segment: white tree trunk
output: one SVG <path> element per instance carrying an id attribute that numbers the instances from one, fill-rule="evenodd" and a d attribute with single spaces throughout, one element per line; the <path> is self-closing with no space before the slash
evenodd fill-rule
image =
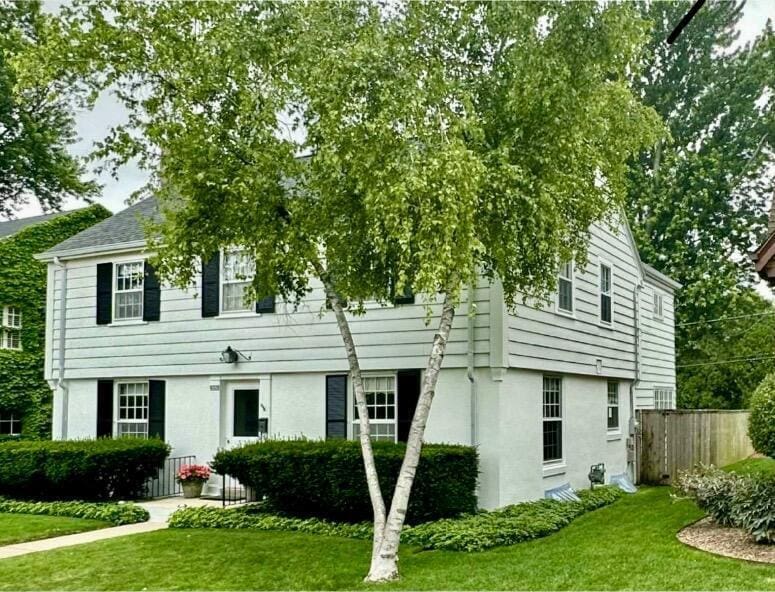
<path id="1" fill-rule="evenodd" d="M 325 279 L 325 274 L 319 267 L 318 274 L 324 284 L 327 296 L 334 312 L 345 347 L 352 380 L 360 424 L 360 441 L 369 495 L 373 510 L 374 531 L 373 540 L 372 563 L 382 545 L 382 541 L 385 530 L 386 512 L 385 504 L 380 487 L 372 446 L 368 413 L 363 386 L 363 381 L 356 349 L 344 309 L 335 289 L 329 281 Z"/>
<path id="2" fill-rule="evenodd" d="M 367 582 L 381 582 L 393 580 L 398 577 L 398 553 L 401 531 L 404 523 L 412 486 L 420 458 L 424 434 L 441 367 L 454 317 L 455 309 L 447 294 L 445 298 L 438 328 L 429 357 L 420 395 L 408 436 L 406 452 L 396 484 L 389 513 L 385 524 L 380 546 L 372 557 L 371 568 L 366 578 Z"/>

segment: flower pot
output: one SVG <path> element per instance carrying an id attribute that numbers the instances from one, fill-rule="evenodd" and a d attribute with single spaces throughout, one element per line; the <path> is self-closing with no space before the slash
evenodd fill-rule
<path id="1" fill-rule="evenodd" d="M 194 481 L 189 481 L 181 483 L 183 491 L 183 498 L 197 498 L 201 496 L 202 490 L 205 482 L 198 480 Z"/>

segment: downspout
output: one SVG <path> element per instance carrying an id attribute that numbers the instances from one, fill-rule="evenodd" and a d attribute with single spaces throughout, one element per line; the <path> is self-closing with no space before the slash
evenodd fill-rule
<path id="1" fill-rule="evenodd" d="M 638 452 L 637 441 L 639 426 L 635 416 L 635 391 L 640 381 L 641 372 L 640 353 L 640 292 L 643 287 L 642 281 L 639 280 L 633 289 L 634 331 L 633 335 L 634 345 L 635 367 L 634 380 L 631 382 L 629 391 L 629 433 L 628 454 L 632 453 L 632 460 L 628 460 L 628 471 L 633 482 L 637 480 L 637 464 L 638 460 L 637 456 Z"/>
<path id="2" fill-rule="evenodd" d="M 67 266 L 58 257 L 54 257 L 54 263 L 62 272 L 62 276 L 60 294 L 59 335 L 58 346 L 58 370 L 55 388 L 61 392 L 62 402 L 61 431 L 61 439 L 67 439 L 68 425 L 69 396 L 67 383 L 64 377 L 65 367 L 65 343 L 66 321 Z"/>
<path id="3" fill-rule="evenodd" d="M 468 290 L 468 307 L 467 330 L 467 376 L 469 381 L 470 393 L 470 426 L 471 446 L 478 446 L 478 412 L 477 385 L 475 375 L 475 356 L 474 352 L 475 340 L 475 325 L 476 309 L 474 300 L 475 285 L 469 285 Z"/>

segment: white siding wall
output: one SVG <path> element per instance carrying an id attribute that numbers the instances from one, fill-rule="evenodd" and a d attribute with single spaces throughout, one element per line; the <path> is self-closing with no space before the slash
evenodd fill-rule
<path id="1" fill-rule="evenodd" d="M 508 314 L 508 341 L 509 363 L 511 367 L 592 375 L 597 375 L 597 359 L 602 361 L 602 376 L 633 379 L 635 372 L 635 310 L 633 292 L 641 278 L 640 264 L 624 225 L 620 224 L 614 232 L 606 226 L 595 225 L 591 230 L 588 262 L 585 269 L 575 269 L 574 286 L 574 313 L 572 317 L 556 312 L 554 300 L 550 305 L 533 307 L 519 304 L 515 314 Z M 599 265 L 601 260 L 613 267 L 613 323 L 611 327 L 603 326 L 599 320 Z"/>
<path id="2" fill-rule="evenodd" d="M 675 397 L 676 389 L 674 327 L 674 297 L 669 291 L 654 285 L 647 280 L 644 284 L 640 299 L 640 351 L 641 355 L 640 378 L 636 390 L 636 408 L 654 408 L 654 387 L 672 387 Z M 663 303 L 663 314 L 660 320 L 654 313 L 654 295 L 655 291 L 662 295 Z"/>
<path id="3" fill-rule="evenodd" d="M 252 357 L 251 361 L 241 361 L 229 368 L 230 372 L 253 374 L 285 372 L 347 371 L 347 364 L 341 338 L 332 312 L 323 310 L 324 293 L 318 285 L 297 311 L 279 301 L 276 314 L 229 316 L 202 319 L 198 285 L 188 291 L 162 287 L 160 322 L 106 325 L 96 325 L 96 264 L 117 259 L 106 257 L 68 261 L 65 377 L 69 379 L 131 376 L 210 375 L 225 371 L 218 355 L 229 345 Z M 351 325 L 363 369 L 424 368 L 441 307 L 435 303 L 430 324 L 426 325 L 425 307 L 418 296 L 418 304 L 372 309 L 363 316 L 351 316 Z M 476 290 L 475 349 L 479 366 L 488 362 L 489 287 L 484 284 Z M 463 303 L 456 317 L 444 364 L 449 368 L 467 366 L 467 309 Z M 51 337 L 48 354 L 51 361 L 49 378 L 56 378 L 58 372 L 60 303 L 62 270 L 55 270 L 52 310 L 48 320 Z"/>

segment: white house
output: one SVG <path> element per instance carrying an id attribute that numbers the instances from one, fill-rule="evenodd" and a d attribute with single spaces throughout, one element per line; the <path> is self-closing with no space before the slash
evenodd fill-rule
<path id="1" fill-rule="evenodd" d="M 228 252 L 205 264 L 196 284 L 186 291 L 159 285 L 146 257 L 140 218 L 157 215 L 155 201 L 149 198 L 68 239 L 38 257 L 48 263 L 48 286 L 45 375 L 54 391 L 54 434 L 56 438 L 160 434 L 172 445 L 174 456 L 195 455 L 198 462 L 208 461 L 218 449 L 268 436 L 351 437 L 357 433 L 345 354 L 333 313 L 325 309 L 323 292 L 319 285 L 297 311 L 272 297 L 245 309 L 238 270 L 250 270 L 250 262 Z M 476 304 L 476 315 L 469 317 L 464 304 L 456 317 L 427 430 L 427 441 L 476 444 L 481 456 L 480 505 L 487 508 L 543 496 L 546 490 L 568 482 L 577 487 L 586 486 L 590 465 L 605 462 L 608 476 L 634 470 L 634 410 L 675 405 L 673 292 L 679 285 L 641 262 L 627 224 L 593 227 L 587 267 L 562 266 L 558 293 L 552 306 L 520 306 L 514 315 L 506 310 L 499 285 L 482 281 L 470 297 Z M 350 320 L 366 378 L 376 438 L 405 439 L 435 326 L 426 326 L 424 307 L 408 298 L 403 304 L 375 308 Z M 227 347 L 238 353 L 233 363 L 222 361 Z"/>

